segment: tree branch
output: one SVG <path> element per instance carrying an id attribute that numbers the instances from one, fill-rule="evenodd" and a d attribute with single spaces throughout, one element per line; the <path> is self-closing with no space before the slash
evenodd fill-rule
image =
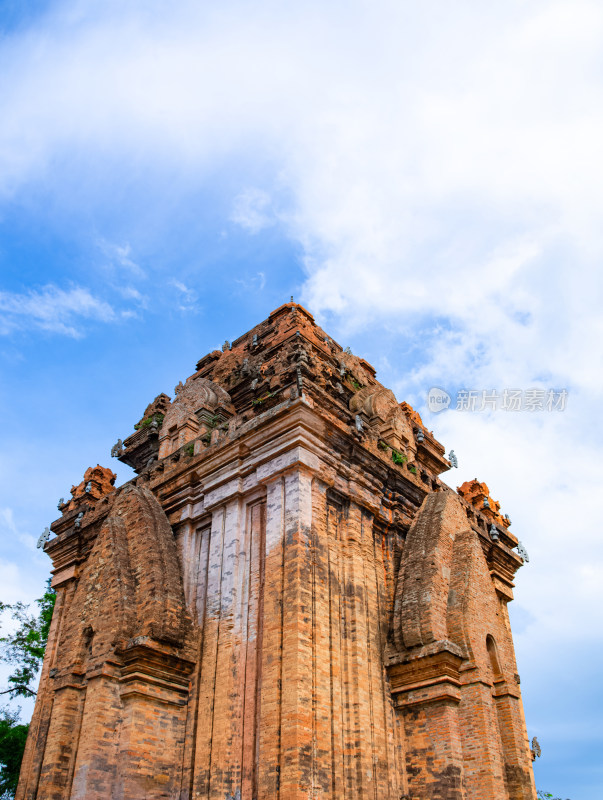
<path id="1" fill-rule="evenodd" d="M 25 685 L 18 685 L 13 688 L 8 689 L 3 691 L 0 691 L 0 695 L 15 693 L 21 693 L 30 696 L 34 697 L 38 694 Z"/>

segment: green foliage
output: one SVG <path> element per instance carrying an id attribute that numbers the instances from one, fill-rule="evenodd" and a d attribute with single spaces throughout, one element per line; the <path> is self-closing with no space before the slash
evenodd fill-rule
<path id="1" fill-rule="evenodd" d="M 409 461 L 407 455 L 401 452 L 394 448 L 383 440 L 378 440 L 378 447 L 383 450 L 391 449 L 391 455 L 393 463 L 397 465 L 403 465 Z M 409 469 L 413 474 L 417 474 L 417 470 L 414 466 L 410 466 Z"/>
<path id="2" fill-rule="evenodd" d="M 28 613 L 28 607 L 22 603 L 11 605 L 0 602 L 0 612 L 9 611 L 14 620 L 20 624 L 17 630 L 0 638 L 1 649 L 0 654 L 1 659 L 16 666 L 8 679 L 9 687 L 0 694 L 7 694 L 12 698 L 19 696 L 32 697 L 36 694 L 33 686 L 43 660 L 56 597 L 55 591 L 51 588 L 49 578 L 44 595 L 36 601 L 39 607 L 39 614 L 35 616 Z"/>
<path id="3" fill-rule="evenodd" d="M 0 711 L 0 798 L 4 799 L 13 798 L 17 787 L 21 763 L 25 746 L 29 725 L 18 723 L 19 711 L 11 712 L 3 707 Z"/>
<path id="4" fill-rule="evenodd" d="M 393 448 L 392 449 L 392 462 L 398 465 L 402 465 L 408 461 L 407 456 Z"/>
<path id="5" fill-rule="evenodd" d="M 542 790 L 538 790 L 537 792 L 537 796 L 538 800 L 562 800 L 562 798 L 558 797 L 554 797 L 553 794 L 546 792 Z M 565 800 L 569 800 L 569 797 L 568 799 Z"/>
<path id="6" fill-rule="evenodd" d="M 270 398 L 275 397 L 277 393 L 269 392 L 267 394 L 260 398 L 254 399 L 252 401 L 252 405 L 255 406 L 260 405 Z"/>
<path id="7" fill-rule="evenodd" d="M 143 428 L 151 426 L 153 422 L 157 422 L 157 427 L 161 427 L 165 417 L 165 415 L 161 413 L 157 413 L 153 415 L 142 420 L 134 425 L 135 430 L 139 430 Z"/>
<path id="8" fill-rule="evenodd" d="M 187 456 L 192 457 L 194 454 L 194 443 L 192 442 L 188 444 L 182 449 Z"/>

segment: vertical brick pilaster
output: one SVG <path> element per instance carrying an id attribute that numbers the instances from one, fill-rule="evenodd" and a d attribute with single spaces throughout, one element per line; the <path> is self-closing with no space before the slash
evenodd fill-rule
<path id="1" fill-rule="evenodd" d="M 285 544 L 283 601 L 284 607 L 282 659 L 281 766 L 281 797 L 291 800 L 306 800 L 311 794 L 314 782 L 313 745 L 313 630 L 312 607 L 312 518 L 311 475 L 303 470 L 297 469 L 284 475 L 284 526 Z"/>
<path id="2" fill-rule="evenodd" d="M 464 787 L 463 760 L 457 702 L 442 698 L 434 698 L 432 702 L 418 703 L 406 706 L 403 711 L 404 724 L 407 741 L 406 764 L 408 779 L 408 791 L 413 800 L 464 800 L 468 798 Z"/>
<path id="3" fill-rule="evenodd" d="M 501 755 L 501 746 L 496 715 L 493 707 L 490 687 L 478 681 L 462 686 L 462 701 L 460 707 L 460 715 L 462 723 L 462 740 L 467 791 L 470 798 L 477 797 L 481 794 L 495 798 L 507 799 L 507 795 Z"/>
<path id="4" fill-rule="evenodd" d="M 240 615 L 242 584 L 246 563 L 245 543 L 243 533 L 241 501 L 237 498 L 225 505 L 223 523 L 223 545 L 220 592 L 219 623 L 217 642 L 214 697 L 215 709 L 213 716 L 210 769 L 211 773 L 209 797 L 221 800 L 240 791 L 241 773 L 241 754 L 242 750 L 240 713 L 243 699 L 240 694 L 241 684 L 241 656 L 243 645 Z"/>
<path id="5" fill-rule="evenodd" d="M 345 632 L 344 636 L 347 665 L 347 778 L 350 796 L 373 798 L 375 793 L 375 784 L 373 768 L 373 721 L 371 713 L 369 669 L 367 653 L 367 627 L 363 553 L 364 545 L 363 512 L 356 504 L 350 502 L 347 515 L 344 549 L 345 555 Z"/>
<path id="6" fill-rule="evenodd" d="M 502 743 L 504 773 L 509 797 L 510 800 L 533 800 L 535 792 L 535 786 L 533 772 L 530 766 L 529 744 L 527 735 L 521 698 L 500 690 L 500 694 L 496 693 L 493 699 Z"/>
<path id="7" fill-rule="evenodd" d="M 285 479 L 280 475 L 267 482 L 265 537 L 265 573 L 262 632 L 261 675 L 258 694 L 259 700 L 257 782 L 257 800 L 275 800 L 280 797 L 281 773 L 281 723 L 283 623 L 284 559 Z"/>
<path id="8" fill-rule="evenodd" d="M 122 720 L 122 707 L 117 676 L 100 675 L 89 681 L 85 697 L 79 738 L 80 742 L 73 777 L 73 783 L 69 800 L 98 800 L 116 793 L 116 778 L 118 766 L 120 727 Z"/>
<path id="9" fill-rule="evenodd" d="M 70 797 L 71 781 L 75 760 L 78 750 L 80 722 L 85 696 L 84 687 L 67 685 L 55 692 L 43 761 L 38 784 L 33 797 L 40 798 L 48 797 L 54 800 L 66 800 Z"/>
<path id="10" fill-rule="evenodd" d="M 245 668 L 242 674 L 242 696 L 243 700 L 241 726 L 242 769 L 241 790 L 241 797 L 258 797 L 259 742 L 261 711 L 260 696 L 263 643 L 265 560 L 265 532 L 266 502 L 254 502 L 247 510 L 247 533 L 246 538 L 249 555 L 248 568 L 247 593 L 245 597 L 246 615 L 244 634 L 245 658 Z"/>
<path id="11" fill-rule="evenodd" d="M 326 502 L 326 518 L 325 534 L 327 542 L 327 551 L 329 566 L 329 608 L 331 692 L 331 734 L 332 796 L 334 800 L 346 797 L 345 788 L 345 711 L 344 707 L 345 687 L 345 665 L 343 649 L 342 622 L 344 611 L 345 597 L 343 591 L 344 582 L 342 540 L 342 511 L 341 506 Z"/>
<path id="12" fill-rule="evenodd" d="M 194 761 L 193 798 L 199 800 L 209 798 L 211 769 L 217 659 L 221 600 L 225 514 L 224 508 L 218 508 L 212 515 L 209 547 L 203 640 L 198 696 L 198 707 Z"/>

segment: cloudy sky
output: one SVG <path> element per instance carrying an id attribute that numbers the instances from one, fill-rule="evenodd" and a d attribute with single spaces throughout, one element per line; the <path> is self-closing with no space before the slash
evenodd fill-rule
<path id="1" fill-rule="evenodd" d="M 57 0 L 1 0 L 0 16 L 0 599 L 29 601 L 40 595 L 50 564 L 34 543 L 88 465 L 111 465 L 110 446 L 130 432 L 150 399 L 192 373 L 197 358 L 249 329 L 293 294 L 338 341 L 375 364 L 380 380 L 417 407 L 427 425 L 459 459 L 459 468 L 446 478 L 453 487 L 473 476 L 486 481 L 531 557 L 519 572 L 512 612 L 529 736 L 537 735 L 544 755 L 534 766 L 538 787 L 575 800 L 603 796 L 600 665 L 603 654 L 603 547 L 595 507 L 600 478 L 602 382 L 603 4 L 584 0 L 434 0 L 258 1 Z M 564 408 L 526 410 L 529 390 L 567 392 Z M 482 392 L 505 392 L 520 392 L 521 409 L 481 408 Z M 452 406 L 439 414 L 427 409 L 427 392 L 433 386 L 448 390 Z M 455 410 L 458 391 L 474 390 L 475 410 Z M 130 470 L 118 464 L 119 481 L 130 478 Z"/>

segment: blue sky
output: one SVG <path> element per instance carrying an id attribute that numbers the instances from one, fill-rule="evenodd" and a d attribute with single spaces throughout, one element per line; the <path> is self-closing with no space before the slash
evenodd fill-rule
<path id="1" fill-rule="evenodd" d="M 603 794 L 601 692 L 596 672 L 602 653 L 603 549 L 594 510 L 600 476 L 603 339 L 601 304 L 603 141 L 602 6 L 585 0 L 370 2 L 200 2 L 47 1 L 27 4 L 0 1 L 0 483 L 0 583 L 4 602 L 39 597 L 50 564 L 34 543 L 88 465 L 111 465 L 110 446 L 128 434 L 151 398 L 189 376 L 200 356 L 247 330 L 293 294 L 337 340 L 373 362 L 382 381 L 419 409 L 426 423 L 460 459 L 450 485 L 475 477 L 487 482 L 532 558 L 519 572 L 512 614 L 529 734 L 538 736 L 544 754 L 534 767 L 538 786 L 573 800 L 589 800 Z M 425 398 L 432 385 L 449 390 L 568 389 L 564 412 L 428 411 Z M 119 464 L 119 480 L 129 479 L 129 470 Z"/>

